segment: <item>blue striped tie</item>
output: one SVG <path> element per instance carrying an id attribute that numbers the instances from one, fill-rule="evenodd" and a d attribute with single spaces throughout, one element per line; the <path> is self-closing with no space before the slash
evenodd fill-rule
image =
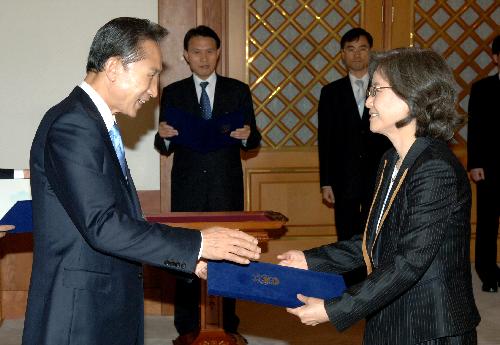
<path id="1" fill-rule="evenodd" d="M 118 159 L 121 167 L 122 172 L 126 179 L 127 176 L 126 171 L 127 163 L 126 165 L 125 154 L 123 144 L 120 132 L 118 127 L 116 123 L 115 122 L 113 126 L 109 131 L 109 135 L 116 153 Z"/>
<path id="2" fill-rule="evenodd" d="M 200 100 L 200 104 L 201 108 L 202 116 L 205 120 L 209 120 L 211 117 L 211 108 L 210 101 L 208 95 L 206 91 L 206 87 L 210 83 L 206 81 L 200 83 L 201 88 L 202 88 Z"/>

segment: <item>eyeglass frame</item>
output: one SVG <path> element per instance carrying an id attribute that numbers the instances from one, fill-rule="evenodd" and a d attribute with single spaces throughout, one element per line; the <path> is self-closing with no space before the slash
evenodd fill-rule
<path id="1" fill-rule="evenodd" d="M 378 92 L 382 89 L 392 88 L 391 86 L 387 86 L 383 87 L 384 86 L 378 86 L 372 85 L 368 88 L 367 93 L 368 97 L 375 97 Z"/>

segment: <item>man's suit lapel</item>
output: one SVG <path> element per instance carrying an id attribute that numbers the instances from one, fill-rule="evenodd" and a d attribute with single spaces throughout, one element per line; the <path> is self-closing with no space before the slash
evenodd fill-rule
<path id="1" fill-rule="evenodd" d="M 135 215 L 137 219 L 141 219 L 144 218 L 143 215 L 142 210 L 135 186 L 131 175 L 129 170 L 127 168 L 128 188 L 129 193 L 133 206 L 134 210 L 136 214 Z"/>
<path id="2" fill-rule="evenodd" d="M 193 114 L 197 116 L 202 117 L 201 109 L 197 95 L 194 81 L 193 76 L 183 79 L 183 86 L 182 84 L 183 92 L 183 106 L 188 113 Z"/>
<path id="3" fill-rule="evenodd" d="M 111 140 L 105 124 L 103 119 L 97 108 L 88 95 L 80 87 L 76 87 L 74 91 L 77 97 L 83 105 L 86 110 L 86 112 L 98 125 L 99 131 L 105 145 L 107 149 L 111 154 L 113 162 L 113 166 L 117 173 L 120 177 L 120 181 L 125 188 L 129 190 L 128 182 L 122 172 L 121 167 Z M 127 168 L 128 181 L 133 181 Z"/>
<path id="4" fill-rule="evenodd" d="M 84 106 L 88 115 L 98 124 L 99 132 L 102 137 L 106 147 L 112 154 L 114 165 L 117 170 L 121 171 L 121 167 L 112 143 L 110 137 L 103 119 L 97 108 L 91 99 L 80 87 L 76 87 L 74 91 L 78 91 L 77 95 L 79 99 Z M 123 177 L 123 182 L 126 182 L 124 177 L 121 172 L 122 179 Z"/>
<path id="5" fill-rule="evenodd" d="M 214 98 L 214 102 L 212 112 L 212 116 L 217 116 L 221 114 L 222 112 L 224 101 L 224 96 L 226 93 L 225 89 L 224 91 L 225 83 L 224 78 L 218 75 L 217 74 L 217 79 L 215 89 Z"/>
<path id="6" fill-rule="evenodd" d="M 361 120 L 365 126 L 366 125 L 369 129 L 369 120 L 370 116 L 369 113 L 369 109 L 365 107 L 363 112 L 363 116 L 362 116 Z"/>

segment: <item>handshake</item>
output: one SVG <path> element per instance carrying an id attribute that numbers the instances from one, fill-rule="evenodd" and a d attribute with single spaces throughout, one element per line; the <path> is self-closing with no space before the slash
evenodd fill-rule
<path id="1" fill-rule="evenodd" d="M 260 257 L 261 250 L 258 246 L 258 239 L 241 231 L 219 227 L 211 227 L 201 231 L 203 240 L 202 244 L 201 257 L 196 266 L 195 274 L 202 279 L 207 279 L 207 264 L 206 260 L 222 260 L 231 261 L 240 264 L 249 264 L 251 260 L 258 260 Z"/>

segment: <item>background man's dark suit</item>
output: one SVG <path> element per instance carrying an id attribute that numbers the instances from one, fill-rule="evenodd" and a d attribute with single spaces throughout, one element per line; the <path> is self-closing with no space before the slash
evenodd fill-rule
<path id="1" fill-rule="evenodd" d="M 243 180 L 240 153 L 240 148 L 244 150 L 256 148 L 260 143 L 261 136 L 256 127 L 253 106 L 250 91 L 247 85 L 234 79 L 217 75 L 212 116 L 215 117 L 240 110 L 245 113 L 245 124 L 250 125 L 251 133 L 245 146 L 241 145 L 235 145 L 206 153 L 202 153 L 170 143 L 168 150 L 163 139 L 157 134 L 155 140 L 155 147 L 163 154 L 174 153 L 171 181 L 172 179 L 171 203 L 172 211 L 240 211 L 244 209 L 243 198 Z M 162 91 L 160 121 L 164 121 L 166 108 L 173 107 L 191 114 L 195 114 L 201 117 L 201 111 L 196 92 L 193 78 L 189 77 L 169 85 Z"/>
<path id="2" fill-rule="evenodd" d="M 22 345 L 88 344 L 99 345 L 143 345 L 143 287 L 141 262 L 189 273 L 194 271 L 201 242 L 200 232 L 180 230 L 144 221 L 132 178 L 127 168 L 127 181 L 123 175 L 105 124 L 92 100 L 80 87 L 76 87 L 67 98 L 47 112 L 38 128 L 31 150 L 31 181 L 33 202 L 34 242 L 34 259 Z"/>
<path id="3" fill-rule="evenodd" d="M 332 186 L 335 199 L 334 211 L 336 227 L 339 240 L 345 240 L 362 232 L 373 192 L 374 181 L 378 164 L 382 155 L 392 144 L 382 135 L 372 133 L 369 128 L 369 116 L 368 109 L 364 107 L 363 118 L 360 117 L 349 76 L 347 76 L 322 87 L 318 110 L 318 142 L 320 173 L 320 186 Z M 362 216 L 360 217 L 359 205 L 362 204 Z"/>
<path id="4" fill-rule="evenodd" d="M 243 177 L 240 153 L 240 149 L 246 150 L 256 148 L 260 143 L 261 136 L 256 126 L 252 100 L 248 85 L 234 79 L 217 75 L 212 114 L 212 118 L 237 111 L 244 111 L 245 124 L 250 126 L 251 132 L 245 146 L 241 145 L 235 145 L 206 153 L 201 153 L 191 149 L 170 143 L 167 151 L 164 139 L 157 134 L 155 140 L 155 147 L 163 154 L 174 153 L 171 177 L 171 211 L 240 211 L 244 209 Z M 198 327 L 199 281 L 188 283 L 179 279 L 177 283 L 175 309 L 175 324 L 180 334 L 193 331 L 192 327 Z M 165 121 L 165 113 L 171 106 L 191 114 L 195 114 L 201 118 L 201 111 L 195 87 L 193 76 L 171 84 L 164 88 L 161 100 L 160 122 Z M 234 300 L 224 299 L 224 330 L 234 333 L 238 330 L 238 320 L 235 314 Z"/>
<path id="5" fill-rule="evenodd" d="M 10 169 L 0 169 L 0 179 L 12 179 L 14 176 L 14 170 Z"/>
<path id="6" fill-rule="evenodd" d="M 497 282 L 500 282 L 500 270 L 496 264 L 497 252 L 497 240 L 499 224 L 500 206 L 500 168 L 498 132 L 500 126 L 500 122 L 498 98 L 500 94 L 500 84 L 499 73 L 472 84 L 468 112 L 469 116 L 467 149 L 468 147 L 468 170 L 479 168 L 484 169 L 484 179 L 476 182 L 477 188 L 477 222 L 475 256 L 477 273 L 484 284 L 496 290 Z"/>
<path id="7" fill-rule="evenodd" d="M 387 217 L 377 226 L 394 167 L 398 156 L 394 149 L 387 152 L 383 158 L 377 177 L 377 186 L 381 182 L 368 223 L 366 237 L 367 259 L 373 269 L 364 282 L 351 288 L 340 298 L 324 301 L 329 320 L 341 331 L 366 317 L 365 344 L 387 344 L 410 345 L 441 337 L 461 335 L 474 330 L 480 319 L 473 298 L 469 256 L 471 195 L 466 172 L 444 141 L 418 137 L 406 156 L 396 177 L 386 205 Z M 343 241 L 304 252 L 309 269 L 317 271 L 341 272 L 365 265 L 362 250 L 361 235 L 349 241 Z"/>

